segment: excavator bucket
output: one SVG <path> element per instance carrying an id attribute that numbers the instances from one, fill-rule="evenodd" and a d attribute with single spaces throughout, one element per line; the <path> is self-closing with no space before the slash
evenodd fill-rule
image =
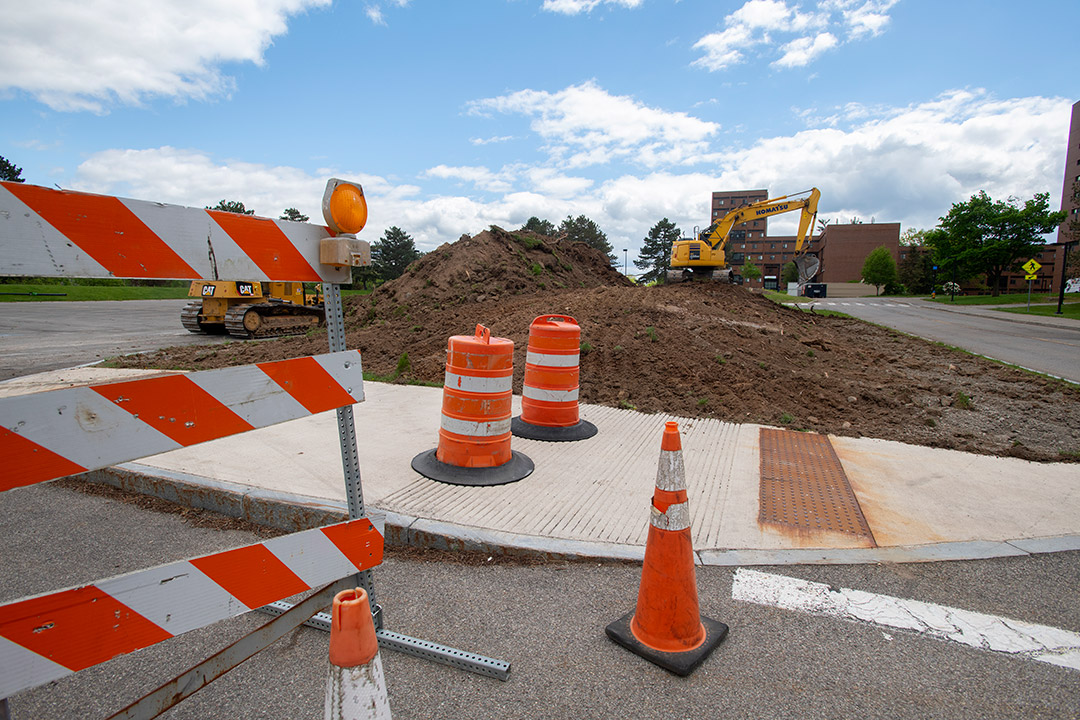
<path id="1" fill-rule="evenodd" d="M 804 284 L 812 280 L 820 267 L 820 261 L 816 256 L 810 255 L 804 255 L 796 257 L 794 261 L 798 271 L 799 280 L 800 284 Z"/>

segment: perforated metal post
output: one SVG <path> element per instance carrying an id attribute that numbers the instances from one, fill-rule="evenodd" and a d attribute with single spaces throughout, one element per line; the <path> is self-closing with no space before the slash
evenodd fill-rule
<path id="1" fill-rule="evenodd" d="M 337 409 L 337 420 L 346 492 L 347 505 L 350 519 L 362 518 L 365 513 L 363 498 L 361 476 L 353 412 L 352 407 L 347 405 Z M 325 283 L 323 287 L 324 293 L 324 302 L 329 345 L 332 351 L 344 351 L 346 347 L 344 317 L 339 284 Z M 375 620 L 376 631 L 382 628 L 382 611 L 377 602 L 370 570 L 360 572 L 356 577 L 358 585 L 367 592 Z"/>
<path id="2" fill-rule="evenodd" d="M 356 574 L 357 584 L 369 594 L 379 646 L 431 661 L 504 681 L 509 677 L 510 663 L 393 632 L 384 629 L 382 608 L 374 602 L 375 595 L 370 569 Z M 337 416 L 349 515 L 350 519 L 363 517 L 364 511 L 361 478 L 354 419 L 351 406 L 338 409 Z M 324 283 L 324 298 L 330 351 L 345 351 L 344 317 L 339 285 Z M 330 616 L 325 613 L 318 613 L 303 624 L 329 632 Z M 263 612 L 278 616 L 289 611 L 293 604 L 285 601 L 280 601 L 259 608 Z"/>

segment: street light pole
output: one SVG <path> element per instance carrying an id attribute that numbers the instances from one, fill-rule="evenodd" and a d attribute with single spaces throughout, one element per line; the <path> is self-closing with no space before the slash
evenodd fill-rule
<path id="1" fill-rule="evenodd" d="M 627 272 L 628 264 L 627 266 L 628 253 L 628 249 L 624 248 L 624 276 L 627 276 Z"/>

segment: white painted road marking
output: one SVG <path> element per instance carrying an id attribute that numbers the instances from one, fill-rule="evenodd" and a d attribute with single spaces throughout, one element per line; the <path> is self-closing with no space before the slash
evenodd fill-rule
<path id="1" fill-rule="evenodd" d="M 825 584 L 739 568 L 735 575 L 732 588 L 732 599 L 826 616 L 861 621 L 888 627 L 911 630 L 978 648 L 1015 655 L 1080 671 L 1080 634 L 1051 627 L 922 602 L 844 588 L 834 589 Z"/>

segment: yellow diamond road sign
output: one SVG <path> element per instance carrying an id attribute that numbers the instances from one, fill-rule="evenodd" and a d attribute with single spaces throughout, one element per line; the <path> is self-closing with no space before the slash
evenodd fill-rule
<path id="1" fill-rule="evenodd" d="M 1027 263 L 1025 263 L 1022 267 L 1027 274 L 1034 274 L 1042 267 L 1040 263 L 1036 262 L 1034 259 L 1030 259 Z"/>
<path id="2" fill-rule="evenodd" d="M 1029 275 L 1025 275 L 1025 279 L 1031 281 L 1031 280 L 1035 280 L 1037 279 L 1037 275 L 1033 274 L 1027 274 Z"/>

